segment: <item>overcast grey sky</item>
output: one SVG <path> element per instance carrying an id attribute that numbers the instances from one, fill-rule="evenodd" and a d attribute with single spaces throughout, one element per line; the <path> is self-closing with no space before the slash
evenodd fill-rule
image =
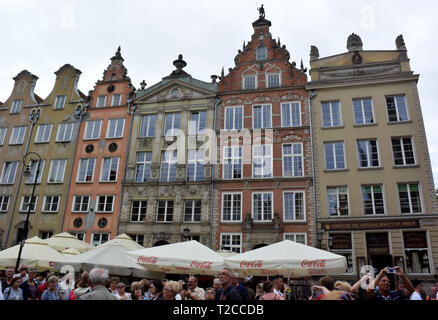
<path id="1" fill-rule="evenodd" d="M 308 67 L 310 46 L 316 44 L 322 57 L 345 52 L 347 36 L 353 32 L 360 35 L 364 44 L 364 50 L 395 50 L 395 38 L 402 33 L 404 37 L 413 71 L 420 74 L 419 89 L 435 180 L 438 181 L 438 113 L 434 111 L 435 105 L 433 95 L 437 87 L 438 64 L 436 60 L 438 43 L 436 39 L 438 2 L 431 0 L 404 1 L 390 0 L 381 1 L 341 0 L 195 0 L 182 1 L 162 0 L 157 1 L 141 0 L 114 1 L 110 0 L 0 0 L 0 37 L 1 41 L 0 66 L 0 101 L 5 101 L 13 88 L 13 77 L 25 68 L 39 77 L 35 92 L 44 99 L 49 94 L 54 84 L 55 77 L 54 72 L 67 62 L 82 71 L 79 89 L 85 93 L 92 89 L 120 44 L 128 73 L 136 87 L 144 79 L 149 86 L 159 81 L 174 69 L 172 62 L 181 53 L 188 64 L 185 70 L 199 80 L 210 81 L 211 74 L 219 74 L 223 65 L 227 69 L 234 66 L 234 58 L 244 41 L 249 41 L 252 33 L 252 22 L 258 18 L 257 9 L 263 2 L 267 17 L 272 23 L 271 32 L 274 38 L 279 37 L 291 54 L 291 59 L 299 65 L 301 58 Z"/>

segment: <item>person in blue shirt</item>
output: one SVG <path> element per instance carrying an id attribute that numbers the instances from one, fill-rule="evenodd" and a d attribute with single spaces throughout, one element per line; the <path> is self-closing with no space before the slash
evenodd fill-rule
<path id="1" fill-rule="evenodd" d="M 231 270 L 227 269 L 223 269 L 219 274 L 218 278 L 220 283 L 223 287 L 217 291 L 216 294 L 216 300 L 229 301 L 242 300 L 242 297 L 240 293 L 237 288 L 233 285 L 232 280 L 234 276 L 233 272 Z"/>
<path id="2" fill-rule="evenodd" d="M 367 291 L 367 295 L 369 300 L 378 300 L 385 301 L 389 300 L 398 301 L 402 301 L 406 298 L 410 297 L 414 290 L 413 286 L 411 282 L 403 271 L 399 266 L 391 268 L 395 270 L 395 274 L 403 281 L 405 285 L 405 289 L 390 291 L 390 281 L 388 277 L 388 272 L 390 268 L 388 267 L 381 270 L 376 279 L 369 284 Z"/>

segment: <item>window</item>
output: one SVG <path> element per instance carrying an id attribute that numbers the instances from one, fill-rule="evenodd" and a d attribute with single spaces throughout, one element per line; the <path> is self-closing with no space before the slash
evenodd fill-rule
<path id="1" fill-rule="evenodd" d="M 367 168 L 378 167 L 380 166 L 379 157 L 378 153 L 377 140 L 373 139 L 371 140 L 358 140 L 357 142 L 359 162 L 359 167 L 362 168 Z"/>
<path id="2" fill-rule="evenodd" d="M 20 208 L 21 213 L 22 212 L 28 212 L 30 206 L 30 212 L 35 212 L 38 196 L 34 196 L 33 195 L 31 203 L 30 200 L 31 196 L 29 195 L 25 195 L 27 196 L 22 196 Z"/>
<path id="3" fill-rule="evenodd" d="M 339 100 L 334 102 L 326 102 L 322 103 L 322 127 L 327 128 L 334 127 L 338 127 L 342 126 L 341 114 L 340 109 L 340 104 Z"/>
<path id="4" fill-rule="evenodd" d="M 133 239 L 133 241 L 134 241 L 141 245 L 142 247 L 144 244 L 144 235 L 142 234 L 129 234 L 127 235 Z"/>
<path id="5" fill-rule="evenodd" d="M 429 274 L 431 270 L 430 263 L 430 258 L 428 246 L 427 235 L 425 231 L 416 231 L 412 232 L 403 232 L 404 248 L 406 259 L 406 263 L 407 273 L 424 274 Z"/>
<path id="6" fill-rule="evenodd" d="M 147 208 L 147 201 L 132 201 L 131 214 L 131 222 L 144 222 L 146 218 Z"/>
<path id="7" fill-rule="evenodd" d="M 222 222 L 241 222 L 242 212 L 242 193 L 222 193 Z"/>
<path id="8" fill-rule="evenodd" d="M 341 255 L 345 257 L 347 262 L 347 268 L 344 273 L 353 273 L 354 271 L 353 255 L 352 244 L 351 233 L 330 233 L 329 236 L 333 239 L 332 246 L 329 248 L 330 252 Z"/>
<path id="9" fill-rule="evenodd" d="M 12 145 L 18 145 L 23 143 L 26 132 L 27 127 L 25 126 L 21 126 L 23 127 L 14 127 L 11 134 L 9 144 Z"/>
<path id="10" fill-rule="evenodd" d="M 166 113 L 165 120 L 165 136 L 177 136 L 179 135 L 180 123 L 180 115 L 179 111 L 174 113 Z"/>
<path id="11" fill-rule="evenodd" d="M 123 133 L 125 121 L 125 119 L 111 119 L 108 121 L 107 138 L 119 138 L 123 137 Z"/>
<path id="12" fill-rule="evenodd" d="M 187 181 L 202 181 L 204 177 L 204 155 L 205 151 L 203 149 L 199 150 L 190 149 L 189 151 L 188 149 L 188 156 L 187 177 Z"/>
<path id="13" fill-rule="evenodd" d="M 157 221 L 158 222 L 172 222 L 173 218 L 173 213 L 174 205 L 173 201 L 158 201 Z"/>
<path id="14" fill-rule="evenodd" d="M 0 212 L 2 212 L 3 213 L 8 211 L 9 202 L 10 198 L 10 196 L 0 196 Z"/>
<path id="15" fill-rule="evenodd" d="M 223 178 L 225 179 L 242 179 L 242 147 L 224 147 L 224 155 Z"/>
<path id="16" fill-rule="evenodd" d="M 189 134 L 203 134 L 205 133 L 206 125 L 206 120 L 207 112 L 205 111 L 197 111 L 191 113 L 191 119 L 189 122 Z"/>
<path id="17" fill-rule="evenodd" d="M 152 114 L 150 115 L 146 115 L 142 116 L 140 137 L 142 138 L 149 137 L 153 137 L 156 135 L 155 134 L 156 115 Z"/>
<path id="18" fill-rule="evenodd" d="M 401 211 L 403 213 L 421 213 L 422 209 L 419 184 L 414 183 L 410 184 L 399 184 L 398 187 Z"/>
<path id="19" fill-rule="evenodd" d="M 301 244 L 306 245 L 306 233 L 284 233 L 284 240 L 288 240 L 296 242 Z"/>
<path id="20" fill-rule="evenodd" d="M 86 125 L 85 129 L 84 140 L 86 140 L 99 139 L 102 120 L 89 120 L 91 121 L 86 121 Z"/>
<path id="21" fill-rule="evenodd" d="M 305 215 L 304 192 L 300 191 L 296 192 L 283 192 L 284 200 L 283 204 L 284 212 L 284 221 L 305 221 L 306 219 Z"/>
<path id="22" fill-rule="evenodd" d="M 38 126 L 36 135 L 35 139 L 35 143 L 45 143 L 49 142 L 52 128 L 53 125 L 51 124 L 44 124 Z"/>
<path id="23" fill-rule="evenodd" d="M 39 238 L 45 240 L 43 239 L 48 239 L 52 237 L 53 235 L 53 231 L 40 231 L 39 234 Z"/>
<path id="24" fill-rule="evenodd" d="M 165 182 L 171 182 L 175 181 L 176 177 L 177 152 L 178 151 L 166 151 L 162 153 L 161 175 L 160 181 Z"/>
<path id="25" fill-rule="evenodd" d="M 202 210 L 201 204 L 201 200 L 187 200 L 185 201 L 184 222 L 200 222 L 201 220 L 201 208 Z"/>
<path id="26" fill-rule="evenodd" d="M 112 96 L 112 102 L 111 106 L 120 106 L 121 104 L 121 94 L 116 94 Z"/>
<path id="27" fill-rule="evenodd" d="M 401 96 L 395 96 L 387 97 L 386 100 L 387 109 L 389 122 L 397 122 L 408 121 L 409 119 L 406 102 L 406 99 L 404 95 L 399 95 Z"/>
<path id="28" fill-rule="evenodd" d="M 58 95 L 60 96 L 56 96 L 54 109 L 58 110 L 60 109 L 64 109 L 65 102 L 66 100 L 66 96 L 64 95 Z"/>
<path id="29" fill-rule="evenodd" d="M 15 180 L 16 171 L 18 166 L 19 161 L 14 161 L 10 162 L 5 162 L 3 166 L 2 174 L 0 179 L 0 183 L 3 184 L 13 184 Z"/>
<path id="30" fill-rule="evenodd" d="M 395 165 L 400 166 L 409 165 L 413 165 L 416 163 L 415 158 L 413 147 L 412 138 L 408 137 L 403 138 L 392 138 L 392 145 L 394 161 Z"/>
<path id="31" fill-rule="evenodd" d="M 107 96 L 105 95 L 103 96 L 99 96 L 98 98 L 96 107 L 98 108 L 102 108 L 105 107 L 106 103 Z"/>
<path id="32" fill-rule="evenodd" d="M 252 90 L 256 89 L 256 75 L 248 75 L 243 77 L 244 85 L 243 89 L 246 90 Z"/>
<path id="33" fill-rule="evenodd" d="M 12 102 L 11 111 L 10 109 L 10 114 L 14 114 L 19 113 L 21 108 L 22 102 L 21 98 L 20 100 L 15 100 Z"/>
<path id="34" fill-rule="evenodd" d="M 5 136 L 6 138 L 7 128 L 0 128 L 0 146 L 1 146 L 4 144 Z"/>
<path id="35" fill-rule="evenodd" d="M 58 195 L 54 195 L 56 196 L 46 196 L 44 197 L 43 212 L 58 212 L 59 204 L 60 200 L 60 196 Z"/>
<path id="36" fill-rule="evenodd" d="M 293 144 L 285 144 L 281 147 L 283 147 L 283 176 L 288 177 L 297 177 L 304 176 L 303 167 L 303 148 L 301 143 L 295 143 Z"/>
<path id="37" fill-rule="evenodd" d="M 280 87 L 280 73 L 275 73 L 273 74 L 267 74 L 267 87 L 270 88 L 275 88 Z"/>
<path id="38" fill-rule="evenodd" d="M 135 182 L 139 183 L 144 182 L 146 182 L 150 180 L 150 170 L 152 162 L 152 152 L 141 152 L 137 154 L 137 161 L 136 178 Z"/>
<path id="39" fill-rule="evenodd" d="M 52 160 L 49 174 L 48 181 L 50 183 L 62 183 L 64 178 L 64 176 L 67 160 Z"/>
<path id="40" fill-rule="evenodd" d="M 267 178 L 272 177 L 272 145 L 260 145 L 258 146 L 253 146 L 253 178 Z"/>
<path id="41" fill-rule="evenodd" d="M 297 127 L 301 126 L 301 112 L 300 103 L 298 102 L 294 102 L 290 103 L 282 103 L 281 106 L 281 117 L 282 127 Z"/>
<path id="42" fill-rule="evenodd" d="M 253 193 L 253 209 L 252 207 L 253 213 L 253 217 L 254 221 L 271 221 L 273 218 L 273 194 L 271 193 Z"/>
<path id="43" fill-rule="evenodd" d="M 74 127 L 74 123 L 60 123 L 58 127 L 58 130 L 56 140 L 58 142 L 64 142 L 71 141 L 72 137 L 73 127 Z"/>
<path id="44" fill-rule="evenodd" d="M 229 107 L 225 108 L 225 130 L 241 130 L 243 127 L 243 107 Z"/>
<path id="45" fill-rule="evenodd" d="M 370 98 L 365 98 L 367 99 L 353 99 L 354 115 L 355 125 L 360 125 L 371 124 L 375 123 L 373 112 L 372 102 Z"/>
<path id="46" fill-rule="evenodd" d="M 42 174 L 44 169 L 45 164 L 45 160 L 41 160 L 41 162 L 39 165 L 39 170 L 38 177 L 36 177 L 37 169 L 39 161 L 40 160 L 36 160 L 31 162 L 31 173 L 30 175 L 25 181 L 26 184 L 31 184 L 35 183 L 35 178 L 37 183 L 41 183 Z"/>
<path id="47" fill-rule="evenodd" d="M 79 239 L 79 240 L 84 241 L 84 233 L 82 232 L 70 232 L 70 234 L 71 234 Z"/>
<path id="48" fill-rule="evenodd" d="M 259 46 L 256 50 L 256 61 L 262 61 L 267 60 L 267 48 L 263 46 Z"/>
<path id="49" fill-rule="evenodd" d="M 327 189 L 328 203 L 329 217 L 341 216 L 349 216 L 349 206 L 348 191 L 348 187 L 331 187 Z"/>
<path id="50" fill-rule="evenodd" d="M 383 195 L 383 185 L 372 185 L 370 186 L 362 186 L 362 194 L 364 213 L 366 215 L 381 215 L 385 214 L 385 211 Z"/>
<path id="51" fill-rule="evenodd" d="M 87 158 L 85 159 L 80 159 L 78 172 L 77 181 L 78 182 L 92 182 L 93 180 L 95 166 L 96 158 Z"/>
<path id="52" fill-rule="evenodd" d="M 73 201 L 72 212 L 88 212 L 89 208 L 90 200 L 90 196 L 88 195 L 75 195 Z"/>
<path id="53" fill-rule="evenodd" d="M 220 245 L 222 250 L 229 250 L 234 252 L 240 254 L 242 250 L 242 234 L 238 233 L 223 233 L 222 232 L 220 240 L 221 239 Z"/>
<path id="54" fill-rule="evenodd" d="M 109 212 L 113 212 L 114 198 L 116 197 L 112 196 L 104 195 L 99 195 L 97 198 L 97 212 L 103 212 L 107 213 Z"/>
<path id="55" fill-rule="evenodd" d="M 344 154 L 344 143 L 342 142 L 333 142 L 329 143 L 324 143 L 325 154 L 325 158 L 326 170 L 339 170 L 346 169 Z"/>
<path id="56" fill-rule="evenodd" d="M 110 234 L 108 233 L 93 233 L 91 239 L 92 237 L 92 242 L 90 243 L 94 246 L 98 246 L 103 244 L 109 241 L 109 238 Z"/>
<path id="57" fill-rule="evenodd" d="M 271 122 L 271 106 L 269 105 L 261 105 L 259 106 L 253 106 L 253 128 L 255 129 L 268 128 L 272 127 Z"/>
<path id="58" fill-rule="evenodd" d="M 117 178 L 119 162 L 120 157 L 113 157 L 109 158 L 104 158 L 103 161 L 102 169 L 101 173 L 101 177 L 100 181 L 103 182 L 116 182 Z"/>

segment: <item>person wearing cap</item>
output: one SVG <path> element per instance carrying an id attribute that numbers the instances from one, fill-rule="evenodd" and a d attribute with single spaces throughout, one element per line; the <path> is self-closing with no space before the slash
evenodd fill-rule
<path id="1" fill-rule="evenodd" d="M 23 300 L 37 300 L 38 298 L 38 285 L 35 279 L 37 275 L 37 269 L 33 268 L 32 267 L 29 271 L 28 276 L 28 280 L 26 281 L 22 281 L 22 283 L 20 287 L 22 289 L 23 293 Z"/>
<path id="2" fill-rule="evenodd" d="M 424 285 L 424 283 L 420 280 L 415 279 L 411 281 L 414 288 L 414 292 L 412 294 L 410 298 L 410 300 L 423 300 L 421 295 L 423 291 Z"/>

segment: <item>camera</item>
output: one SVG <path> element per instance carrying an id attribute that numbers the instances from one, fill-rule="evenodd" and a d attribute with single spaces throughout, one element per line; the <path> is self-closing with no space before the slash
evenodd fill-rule
<path id="1" fill-rule="evenodd" d="M 387 272 L 387 273 L 391 273 L 392 274 L 396 272 L 396 269 L 394 268 L 389 268 Z"/>

